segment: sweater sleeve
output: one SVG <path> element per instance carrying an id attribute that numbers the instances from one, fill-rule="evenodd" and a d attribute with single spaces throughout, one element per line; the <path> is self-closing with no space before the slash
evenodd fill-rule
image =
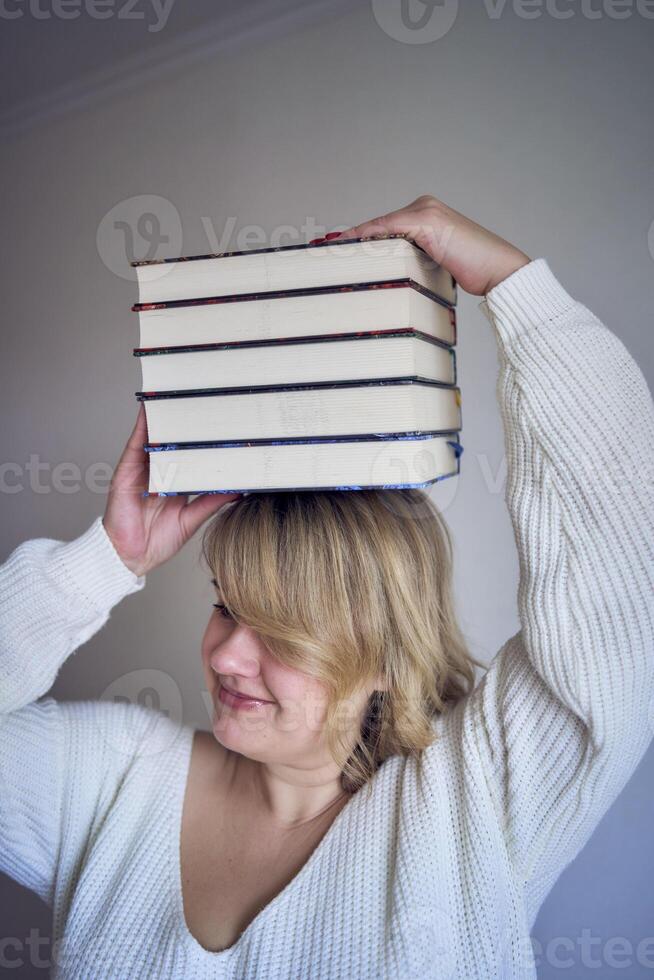
<path id="1" fill-rule="evenodd" d="M 522 267 L 488 293 L 480 305 L 496 332 L 500 366 L 497 387 L 507 458 L 506 499 L 519 558 L 518 612 L 521 629 L 503 645 L 475 690 L 455 706 L 465 751 L 475 769 L 470 778 L 486 780 L 528 910 L 533 917 L 559 874 L 578 853 L 639 764 L 652 738 L 654 718 L 654 479 L 654 405 L 643 374 L 619 338 L 563 289 L 542 257 Z"/>
<path id="2" fill-rule="evenodd" d="M 98 517 L 86 532 L 71 542 L 35 538 L 18 546 L 0 568 L 0 869 L 50 903 L 67 810 L 86 782 L 86 799 L 93 799 L 92 780 L 100 787 L 107 764 L 118 757 L 118 733 L 109 727 L 125 715 L 124 706 L 98 702 L 58 702 L 43 695 L 49 690 L 65 660 L 105 624 L 114 605 L 125 596 L 144 588 L 145 577 L 138 578 L 121 562 Z"/>

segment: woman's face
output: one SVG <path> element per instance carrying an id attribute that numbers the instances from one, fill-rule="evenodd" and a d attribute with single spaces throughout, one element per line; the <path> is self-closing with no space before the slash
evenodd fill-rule
<path id="1" fill-rule="evenodd" d="M 324 727 L 328 696 L 322 682 L 296 669 L 282 665 L 274 659 L 261 640 L 249 627 L 237 623 L 224 607 L 212 611 L 202 642 L 202 658 L 207 688 L 213 703 L 213 734 L 223 746 L 257 761 L 306 767 L 322 766 L 333 761 L 327 746 Z M 345 727 L 354 746 L 369 696 L 376 687 L 361 690 L 342 707 L 339 723 Z M 225 688 L 258 699 L 259 703 L 235 702 L 225 695 Z"/>

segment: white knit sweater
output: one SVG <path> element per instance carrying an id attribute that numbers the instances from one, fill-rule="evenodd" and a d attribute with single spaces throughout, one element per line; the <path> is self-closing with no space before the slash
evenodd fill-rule
<path id="1" fill-rule="evenodd" d="M 529 934 L 539 908 L 559 874 L 580 850 L 639 763 L 654 733 L 654 488 L 654 404 L 641 371 L 619 339 L 564 290 L 541 257 L 514 273 L 479 303 L 495 330 L 501 363 L 497 391 L 505 433 L 508 473 L 506 497 L 518 547 L 520 631 L 505 642 L 474 692 L 433 723 L 439 738 L 425 753 L 425 796 L 419 794 L 414 761 L 390 758 L 375 774 L 371 799 L 355 793 L 297 876 L 262 910 L 233 946 L 219 953 L 204 950 L 184 925 L 178 851 L 181 810 L 193 730 L 148 707 L 105 701 L 57 702 L 46 694 L 65 659 L 102 627 L 116 602 L 145 586 L 120 562 L 99 519 L 72 543 L 38 538 L 18 546 L 0 570 L 0 869 L 38 894 L 54 908 L 53 978 L 101 978 L 255 978 L 259 980 L 411 980 L 482 980 L 535 977 Z"/>

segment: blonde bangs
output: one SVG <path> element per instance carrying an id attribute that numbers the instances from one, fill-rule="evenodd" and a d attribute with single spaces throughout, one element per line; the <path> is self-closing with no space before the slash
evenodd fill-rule
<path id="1" fill-rule="evenodd" d="M 250 494 L 222 508 L 206 528 L 202 540 L 203 557 L 219 585 L 222 599 L 236 620 L 252 628 L 279 662 L 319 679 L 328 690 L 327 735 L 331 751 L 341 768 L 343 787 L 353 792 L 364 784 L 385 759 L 398 753 L 417 756 L 433 741 L 432 717 L 464 696 L 474 685 L 474 664 L 484 667 L 469 654 L 455 618 L 452 595 L 452 545 L 447 525 L 424 490 L 381 490 L 359 491 L 308 491 Z M 381 674 L 387 688 L 371 697 L 354 753 L 343 735 L 351 733 L 347 717 L 349 700 L 360 687 Z"/>

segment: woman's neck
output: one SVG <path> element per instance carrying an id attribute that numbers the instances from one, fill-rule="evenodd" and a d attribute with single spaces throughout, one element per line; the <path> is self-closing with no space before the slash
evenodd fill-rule
<path id="1" fill-rule="evenodd" d="M 240 755 L 236 767 L 236 777 L 246 793 L 250 794 L 253 804 L 280 830 L 291 830 L 305 825 L 342 808 L 350 795 L 342 789 L 339 770 L 334 763 L 312 769 L 304 769 L 283 765 L 269 765 Z"/>

